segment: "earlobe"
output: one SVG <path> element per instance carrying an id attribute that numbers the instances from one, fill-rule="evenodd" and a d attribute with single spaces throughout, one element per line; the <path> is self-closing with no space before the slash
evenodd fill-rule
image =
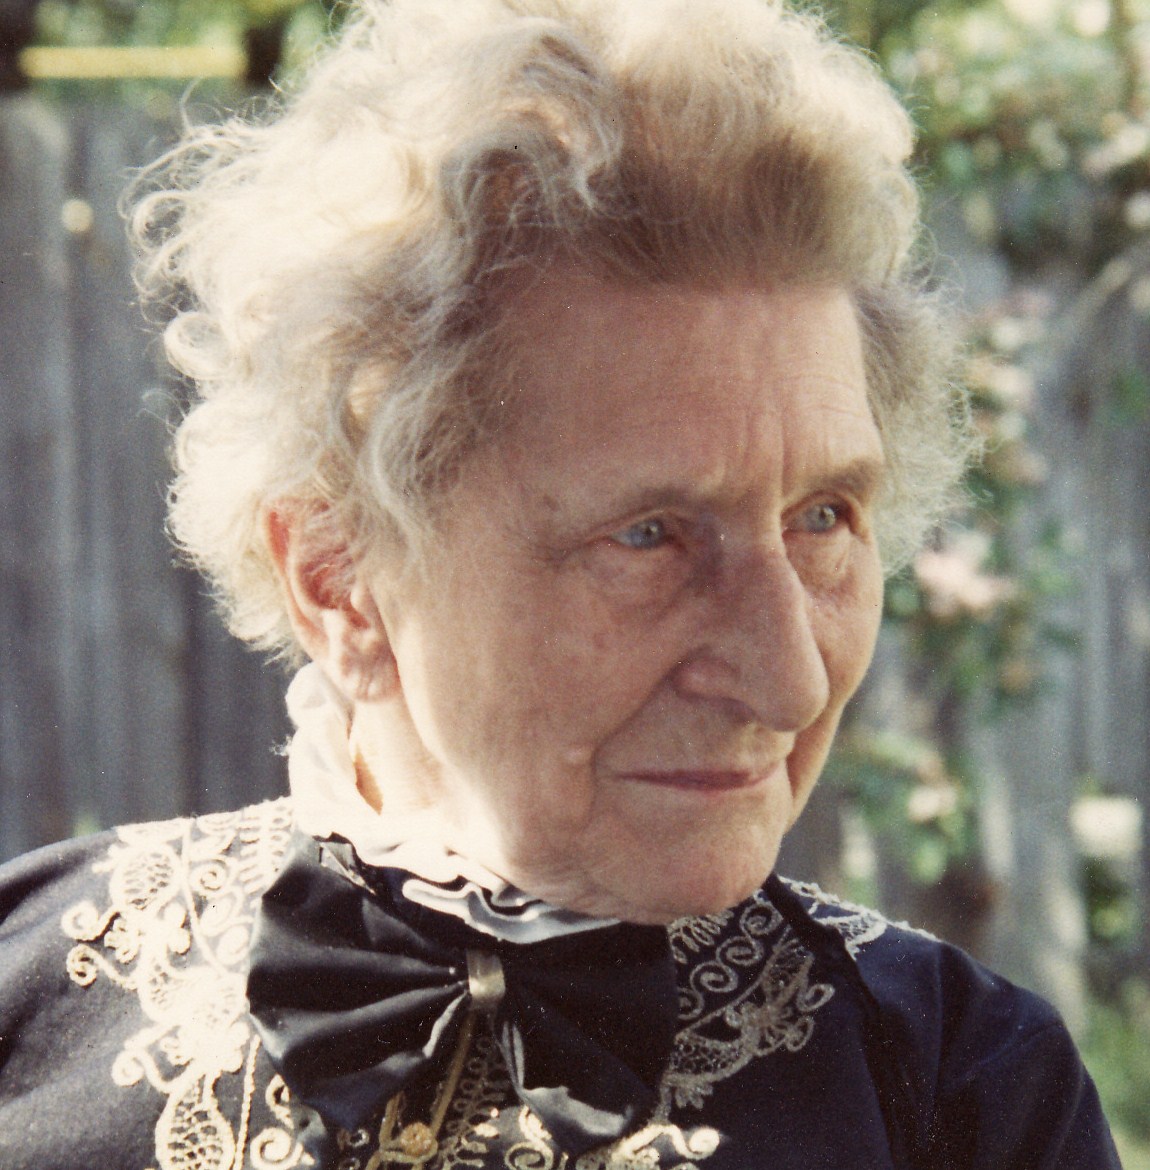
<path id="1" fill-rule="evenodd" d="M 398 690 L 399 678 L 384 620 L 369 586 L 357 577 L 346 547 L 320 538 L 306 506 L 283 505 L 269 510 L 263 519 L 268 548 L 279 574 L 289 618 L 300 645 L 351 701 L 379 702 Z"/>

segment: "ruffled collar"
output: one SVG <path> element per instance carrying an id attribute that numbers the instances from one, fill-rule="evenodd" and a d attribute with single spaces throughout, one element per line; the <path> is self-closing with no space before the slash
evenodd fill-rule
<path id="1" fill-rule="evenodd" d="M 483 933 L 512 942 L 527 943 L 611 925 L 615 920 L 594 918 L 553 906 L 521 890 L 445 845 L 442 822 L 433 810 L 399 813 L 384 808 L 378 813 L 359 792 L 349 741 L 351 706 L 316 663 L 308 664 L 297 673 L 287 692 L 287 708 L 296 728 L 288 750 L 289 779 L 298 828 L 318 839 L 342 838 L 350 843 L 363 864 L 407 871 L 402 893 L 409 900 L 461 919 Z"/>

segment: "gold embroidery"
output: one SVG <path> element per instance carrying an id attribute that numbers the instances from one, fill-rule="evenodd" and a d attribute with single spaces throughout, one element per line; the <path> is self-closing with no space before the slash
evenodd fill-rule
<path id="1" fill-rule="evenodd" d="M 710 1157 L 718 1149 L 720 1134 L 710 1126 L 697 1126 L 687 1130 L 670 1123 L 653 1123 L 603 1149 L 589 1152 L 572 1162 L 557 1150 L 539 1119 L 526 1108 L 518 1110 L 516 1121 L 522 1139 L 509 1148 L 504 1158 L 504 1170 L 587 1170 L 657 1170 L 665 1165 L 668 1170 L 698 1170 L 698 1162 Z"/>
<path id="2" fill-rule="evenodd" d="M 237 1170 L 244 1165 L 255 1085 L 255 1064 L 259 1043 L 246 1018 L 245 971 L 254 900 L 274 877 L 291 832 L 291 813 L 285 801 L 233 813 L 119 829 L 117 842 L 93 869 L 108 874 L 109 907 L 102 911 L 88 901 L 72 907 L 62 918 L 62 929 L 77 943 L 66 958 L 69 976 L 82 987 L 104 978 L 137 997 L 147 1025 L 126 1040 L 110 1071 L 115 1084 L 127 1087 L 145 1082 L 166 1098 L 156 1129 L 156 1158 L 160 1170 Z M 267 1107 L 284 1128 L 264 1128 L 251 1145 L 255 1166 L 284 1170 L 300 1163 L 302 1151 L 290 1136 L 290 1121 L 280 1101 Z"/>
<path id="3" fill-rule="evenodd" d="M 782 1049 L 793 1054 L 805 1047 L 814 1031 L 814 1014 L 834 996 L 832 986 L 812 980 L 813 957 L 762 893 L 737 909 L 709 919 L 693 919 L 671 926 L 672 949 L 686 970 L 686 981 L 680 990 L 680 1030 L 669 1067 L 663 1079 L 662 1096 L 656 1120 L 666 1122 L 673 1107 L 701 1108 L 717 1082 L 727 1079 L 756 1059 Z M 708 954 L 698 940 L 717 937 Z"/>
<path id="4" fill-rule="evenodd" d="M 415 1121 L 399 1129 L 403 1095 L 399 1093 L 388 1102 L 380 1129 L 377 1149 L 364 1170 L 377 1170 L 390 1165 L 422 1167 L 440 1151 L 439 1134 L 456 1093 L 470 1052 L 477 1016 L 471 1013 L 466 1016 L 449 1070 L 438 1091 L 430 1122 Z"/>
<path id="5" fill-rule="evenodd" d="M 493 1123 L 502 1107 L 511 1100 L 511 1086 L 499 1058 L 490 1030 L 473 1017 L 473 1034 L 460 1040 L 452 1066 L 439 1090 L 430 1126 L 417 1122 L 402 1125 L 403 1094 L 389 1101 L 376 1139 L 366 1130 L 339 1133 L 337 1142 L 344 1155 L 337 1170 L 380 1170 L 387 1166 L 424 1166 L 433 1159 L 439 1170 L 472 1170 L 483 1167 L 491 1142 L 499 1137 L 499 1130 Z M 421 1136 L 434 1139 L 434 1147 L 427 1141 L 418 1149 L 414 1144 Z"/>
<path id="6" fill-rule="evenodd" d="M 256 1170 L 287 1170 L 300 1164 L 302 1155 L 301 1145 L 294 1138 L 294 1127 L 291 1120 L 288 1089 L 279 1074 L 272 1076 L 265 1090 L 264 1099 L 266 1105 L 278 1123 L 261 1131 L 253 1140 L 250 1148 L 252 1167 Z"/>
<path id="7" fill-rule="evenodd" d="M 708 1126 L 694 1127 L 688 1131 L 674 1125 L 664 1123 L 649 1125 L 637 1133 L 614 1144 L 605 1151 L 593 1152 L 577 1160 L 574 1170 L 654 1170 L 663 1164 L 656 1143 L 661 1140 L 673 1158 L 681 1158 L 683 1161 L 667 1161 L 668 1170 L 697 1170 L 697 1163 L 711 1156 L 719 1146 L 719 1133 Z"/>
<path id="8" fill-rule="evenodd" d="M 471 1054 L 465 1066 L 445 1129 L 447 1136 L 443 1144 L 444 1155 L 441 1170 L 469 1170 L 483 1166 L 486 1153 L 500 1134 L 495 1123 L 501 1105 L 511 1099 L 511 1086 L 489 1028 L 478 1028 Z"/>
<path id="9" fill-rule="evenodd" d="M 562 1170 L 568 1165 L 568 1158 L 555 1147 L 548 1132 L 538 1117 L 525 1107 L 521 1107 L 516 1114 L 516 1122 L 523 1139 L 509 1147 L 504 1156 L 505 1170 L 553 1170 L 556 1166 Z"/>

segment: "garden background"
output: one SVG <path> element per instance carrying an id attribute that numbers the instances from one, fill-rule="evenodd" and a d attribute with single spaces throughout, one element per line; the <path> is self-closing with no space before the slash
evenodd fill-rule
<path id="1" fill-rule="evenodd" d="M 959 300 L 969 341 L 965 372 L 988 448 L 965 511 L 888 590 L 887 619 L 875 668 L 850 717 L 817 798 L 787 846 L 784 869 L 931 928 L 1056 1001 L 1079 1036 L 1116 1127 L 1128 1170 L 1150 1168 L 1150 499 L 1150 0 L 989 0 L 985 3 L 845 0 L 824 7 L 831 24 L 872 51 L 909 105 L 921 131 L 916 163 L 930 210 L 932 279 Z M 135 302 L 117 200 L 130 171 L 159 154 L 184 116 L 208 119 L 289 81 L 341 13 L 313 0 L 0 0 L 0 856 L 113 823 L 223 809 L 282 792 L 283 675 L 224 636 L 200 581 L 175 563 L 162 531 L 167 431 L 184 391 L 168 374 Z"/>

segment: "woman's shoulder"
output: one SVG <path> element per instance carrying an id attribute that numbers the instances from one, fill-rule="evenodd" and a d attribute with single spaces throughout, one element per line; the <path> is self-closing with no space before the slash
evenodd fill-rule
<path id="1" fill-rule="evenodd" d="M 971 1016 L 985 1022 L 995 1036 L 1002 1034 L 1000 1027 L 1008 1018 L 1012 1023 L 1004 1036 L 1018 1040 L 1025 1032 L 1063 1025 L 1057 1010 L 1043 998 L 1001 976 L 957 946 L 908 923 L 891 920 L 882 913 L 827 893 L 816 884 L 775 878 L 767 887 L 777 899 L 790 897 L 820 930 L 837 937 L 856 970 L 862 983 L 889 1020 L 905 1017 L 907 1027 L 929 1028 L 936 1043 L 946 1042 L 945 1031 Z M 920 1044 L 929 1037 L 918 1036 Z"/>
<path id="2" fill-rule="evenodd" d="M 815 927 L 807 936 L 829 933 L 840 947 L 856 990 L 871 1014 L 876 1082 L 882 1079 L 880 1064 L 890 1074 L 892 1098 L 906 1097 L 917 1142 L 932 1165 L 969 1167 L 1029 1165 L 1115 1167 L 1118 1163 L 1097 1095 L 1068 1028 L 1056 1009 L 1047 1000 L 999 975 L 961 949 L 934 936 L 828 894 L 812 884 L 773 879 L 768 885 L 777 904 L 790 902 Z"/>
<path id="3" fill-rule="evenodd" d="M 848 977 L 870 1004 L 890 1046 L 913 1055 L 923 1075 L 944 1095 L 957 1083 L 1002 1062 L 1023 1058 L 1035 1043 L 1057 1041 L 1074 1051 L 1068 1032 L 1057 1010 L 1040 996 L 1006 979 L 960 948 L 906 922 L 894 922 L 881 913 L 834 896 L 811 883 L 774 879 L 767 887 L 776 902 L 799 907 L 811 925 L 805 940 L 817 950 L 819 936 L 830 937 L 843 954 Z"/>

